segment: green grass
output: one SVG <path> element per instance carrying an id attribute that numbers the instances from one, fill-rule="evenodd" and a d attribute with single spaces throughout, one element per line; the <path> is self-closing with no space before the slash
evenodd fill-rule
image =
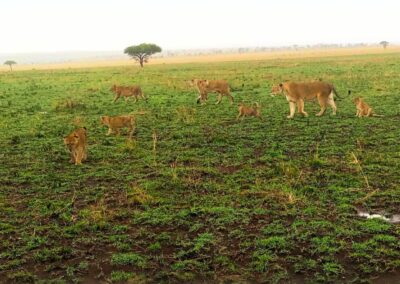
<path id="1" fill-rule="evenodd" d="M 377 278 L 389 282 L 400 277 L 400 227 L 380 220 L 359 219 L 356 215 L 355 205 L 374 212 L 400 213 L 400 150 L 399 146 L 400 128 L 400 54 L 386 54 L 329 58 L 148 66 L 143 69 L 131 67 L 46 71 L 9 72 L 0 74 L 0 279 L 5 281 L 28 282 L 51 280 L 70 283 L 94 280 L 150 282 L 230 281 L 285 282 L 295 279 L 310 282 L 362 282 Z M 286 80 L 315 80 L 320 78 L 333 83 L 344 99 L 337 101 L 338 116 L 314 117 L 319 108 L 315 102 L 307 102 L 305 108 L 311 117 L 287 120 L 288 104 L 284 97 L 270 97 L 271 84 Z M 195 77 L 226 80 L 231 84 L 236 102 L 232 107 L 225 97 L 220 105 L 215 105 L 216 95 L 210 95 L 207 105 L 200 106 L 195 103 L 197 95 L 185 82 Z M 86 126 L 89 134 L 89 160 L 81 166 L 71 165 L 62 138 L 78 126 Z M 131 142 L 124 136 L 105 136 L 107 129 L 100 125 L 100 116 L 126 114 L 139 111 L 148 112 L 137 117 L 137 130 Z M 113 95 L 109 90 L 112 83 L 141 85 L 149 101 L 112 103 Z M 356 119 L 354 105 L 346 94 L 348 89 L 361 96 L 384 117 Z M 237 123 L 237 102 L 260 102 L 264 121 L 249 117 Z M 155 132 L 158 138 L 154 152 L 152 136 Z"/>

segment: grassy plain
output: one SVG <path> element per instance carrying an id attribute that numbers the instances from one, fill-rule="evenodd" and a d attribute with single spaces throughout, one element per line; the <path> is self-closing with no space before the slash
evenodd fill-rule
<path id="1" fill-rule="evenodd" d="M 343 283 L 394 283 L 400 279 L 400 227 L 377 219 L 362 219 L 356 216 L 355 207 L 362 207 L 371 212 L 400 213 L 400 127 L 400 53 L 386 54 L 254 61 L 153 65 L 140 69 L 132 66 L 87 69 L 7 72 L 0 73 L 0 281 L 9 282 L 101 282 L 230 283 L 245 281 L 276 283 L 330 282 Z M 305 103 L 310 118 L 297 117 L 287 121 L 288 105 L 284 97 L 270 97 L 271 84 L 285 80 L 315 80 L 320 78 L 334 83 L 343 98 L 337 102 L 338 116 L 313 117 L 318 110 L 316 102 Z M 226 79 L 231 85 L 236 102 L 231 107 L 225 97 L 220 105 L 215 105 L 215 95 L 210 95 L 207 105 L 200 106 L 195 103 L 196 94 L 185 82 L 193 77 Z M 61 138 L 78 126 L 87 126 L 89 133 L 89 160 L 81 166 L 70 165 Z M 132 142 L 123 137 L 105 136 L 107 129 L 99 124 L 100 116 L 132 113 L 138 111 L 148 111 L 137 118 L 137 131 Z M 112 103 L 113 96 L 109 90 L 113 83 L 141 85 L 149 101 Z M 356 119 L 354 106 L 346 95 L 348 89 L 365 98 L 383 118 Z M 264 121 L 248 118 L 241 122 L 235 121 L 239 101 L 261 103 Z M 157 138 L 154 150 L 153 133 Z"/>
<path id="2" fill-rule="evenodd" d="M 310 58 L 331 57 L 357 55 L 375 54 L 400 53 L 400 46 L 392 45 L 385 50 L 379 46 L 339 48 L 315 48 L 292 50 L 286 50 L 267 52 L 228 53 L 216 54 L 182 55 L 176 56 L 154 57 L 146 65 L 175 64 L 200 63 L 210 63 L 238 61 L 255 61 L 277 59 L 295 59 Z M 17 71 L 38 70 L 80 69 L 85 68 L 114 67 L 124 67 L 128 65 L 138 65 L 135 61 L 121 54 L 121 59 L 116 59 L 102 60 L 98 59 L 88 60 L 73 60 L 61 63 L 35 64 L 19 64 L 13 65 L 13 69 Z M 10 68 L 6 65 L 0 65 L 0 72 L 7 72 Z"/>

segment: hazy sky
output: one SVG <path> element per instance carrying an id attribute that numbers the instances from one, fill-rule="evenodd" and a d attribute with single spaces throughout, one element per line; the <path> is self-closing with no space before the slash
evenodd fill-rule
<path id="1" fill-rule="evenodd" d="M 111 50 L 122 50 L 127 46 L 144 42 L 153 42 L 165 49 L 259 46 L 271 46 L 296 44 L 377 42 L 384 40 L 391 42 L 400 42 L 400 0 L 278 0 L 274 1 L 262 0 L 142 0 L 8 0 L 0 0 L 0 53 Z"/>

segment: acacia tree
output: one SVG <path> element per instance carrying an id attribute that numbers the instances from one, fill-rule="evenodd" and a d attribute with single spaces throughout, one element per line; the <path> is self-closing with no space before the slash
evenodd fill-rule
<path id="1" fill-rule="evenodd" d="M 138 62 L 139 62 L 141 67 L 143 67 L 143 64 L 148 62 L 149 57 L 154 54 L 162 51 L 162 49 L 158 46 L 154 44 L 142 43 L 142 44 L 134 46 L 130 46 L 126 48 L 125 47 L 124 53 L 130 56 Z"/>
<path id="2" fill-rule="evenodd" d="M 9 65 L 10 69 L 10 71 L 14 70 L 12 69 L 12 65 L 17 64 L 16 62 L 11 60 L 6 60 L 8 61 L 4 62 L 4 65 Z"/>
<path id="3" fill-rule="evenodd" d="M 389 44 L 389 42 L 385 41 L 381 41 L 379 44 L 383 46 L 384 49 L 386 49 Z"/>

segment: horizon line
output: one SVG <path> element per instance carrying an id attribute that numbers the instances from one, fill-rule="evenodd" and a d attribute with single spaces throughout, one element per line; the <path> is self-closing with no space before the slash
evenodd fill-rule
<path id="1" fill-rule="evenodd" d="M 351 47 L 368 46 L 378 46 L 381 44 L 378 42 L 362 42 L 352 43 L 325 43 L 303 44 L 298 44 L 274 45 L 247 45 L 237 46 L 215 47 L 202 47 L 196 48 L 192 47 L 184 48 L 171 48 L 163 49 L 161 53 L 168 52 L 191 51 L 202 51 L 225 50 L 237 50 L 242 48 L 247 49 L 255 49 L 259 48 L 268 49 L 275 49 L 292 48 L 294 47 L 299 48 L 303 48 L 340 47 L 347 48 Z M 89 50 L 81 49 L 72 49 L 68 50 L 43 51 L 1 52 L 0 50 L 0 55 L 17 55 L 40 54 L 46 54 L 69 53 L 90 53 L 101 52 L 108 53 L 121 52 L 123 55 L 123 49 L 109 49 L 105 50 L 99 49 L 98 50 L 94 49 Z M 389 41 L 389 46 L 395 46 L 400 45 L 400 43 L 396 42 L 390 43 Z"/>

